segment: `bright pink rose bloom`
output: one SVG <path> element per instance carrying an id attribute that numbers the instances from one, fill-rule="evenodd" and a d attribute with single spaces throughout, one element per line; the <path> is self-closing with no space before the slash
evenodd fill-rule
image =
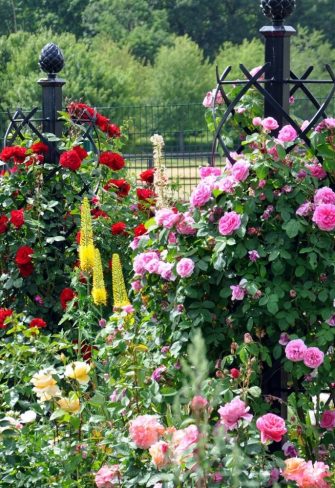
<path id="1" fill-rule="evenodd" d="M 248 413 L 250 409 L 238 396 L 230 402 L 219 408 L 218 412 L 220 416 L 220 424 L 224 426 L 228 430 L 232 430 L 238 427 L 241 420 L 245 420 L 248 422 L 252 421 L 253 415 Z"/>
<path id="2" fill-rule="evenodd" d="M 295 362 L 303 361 L 305 352 L 307 349 L 307 347 L 302 339 L 295 339 L 290 341 L 289 341 L 285 348 L 285 353 L 288 360 Z"/>
<path id="3" fill-rule="evenodd" d="M 195 264 L 193 260 L 189 258 L 182 258 L 177 264 L 176 269 L 177 273 L 183 278 L 187 278 L 187 277 L 191 276 L 194 270 Z"/>
<path id="4" fill-rule="evenodd" d="M 225 212 L 225 214 L 220 219 L 218 225 L 220 234 L 225 236 L 233 234 L 235 230 L 239 229 L 241 225 L 241 218 L 239 214 L 234 211 L 229 211 L 231 212 Z"/>
<path id="5" fill-rule="evenodd" d="M 294 141 L 297 137 L 298 135 L 295 129 L 290 125 L 286 125 L 282 127 L 278 134 L 278 140 L 281 142 L 290 142 Z"/>
<path id="6" fill-rule="evenodd" d="M 147 449 L 159 440 L 160 436 L 164 433 L 165 429 L 159 422 L 157 416 L 151 415 L 142 415 L 144 416 L 139 416 L 130 422 L 129 431 L 130 437 L 137 447 L 143 449 Z"/>
<path id="7" fill-rule="evenodd" d="M 173 245 L 177 243 L 177 239 L 176 234 L 175 232 L 170 232 L 168 238 L 168 244 Z"/>
<path id="8" fill-rule="evenodd" d="M 296 211 L 296 215 L 298 215 L 304 217 L 308 216 L 312 214 L 315 208 L 315 206 L 314 204 L 310 202 L 306 202 L 306 203 L 300 205 Z"/>
<path id="9" fill-rule="evenodd" d="M 264 444 L 270 441 L 280 442 L 284 434 L 286 434 L 287 430 L 285 425 L 285 421 L 280 417 L 272 413 L 268 413 L 257 419 L 256 425 L 257 429 L 261 432 L 261 442 Z"/>
<path id="10" fill-rule="evenodd" d="M 193 235 L 195 234 L 197 230 L 193 227 L 195 224 L 195 222 L 193 218 L 187 211 L 186 213 L 182 214 L 181 220 L 178 222 L 176 228 L 178 232 L 179 233 L 183 235 Z"/>
<path id="11" fill-rule="evenodd" d="M 312 164 L 306 164 L 305 166 L 310 172 L 312 176 L 320 180 L 326 178 L 327 174 L 321 165 L 322 164 L 316 163 Z"/>
<path id="12" fill-rule="evenodd" d="M 321 204 L 316 207 L 312 219 L 314 223 L 318 226 L 320 230 L 331 231 L 335 229 L 335 205 L 331 204 Z"/>
<path id="13" fill-rule="evenodd" d="M 315 192 L 314 199 L 314 203 L 317 204 L 335 204 L 335 194 L 333 190 L 328 187 L 324 187 L 319 189 Z"/>
<path id="14" fill-rule="evenodd" d="M 276 146 L 274 146 L 272 147 L 267 150 L 268 154 L 270 154 L 276 162 L 279 158 L 279 156 L 278 151 Z"/>
<path id="15" fill-rule="evenodd" d="M 180 218 L 180 214 L 173 211 L 173 210 L 166 208 L 159 210 L 156 211 L 155 218 L 157 225 L 163 226 L 164 227 L 170 229 L 177 223 Z"/>
<path id="16" fill-rule="evenodd" d="M 144 268 L 148 273 L 152 274 L 156 274 L 158 273 L 159 265 L 160 261 L 159 261 L 158 257 L 154 257 L 156 258 L 152 259 L 144 264 Z"/>
<path id="17" fill-rule="evenodd" d="M 327 410 L 323 412 L 320 423 L 320 427 L 329 430 L 333 430 L 335 427 L 335 410 Z"/>
<path id="18" fill-rule="evenodd" d="M 222 170 L 221 172 L 221 168 L 209 166 L 204 166 L 206 167 L 201 167 L 199 170 L 199 174 L 201 179 L 205 178 L 209 176 L 221 176 Z"/>
<path id="19" fill-rule="evenodd" d="M 111 465 L 113 466 L 104 465 L 100 469 L 95 476 L 95 483 L 98 488 L 114 488 L 120 485 L 120 469 L 119 465 Z"/>
<path id="20" fill-rule="evenodd" d="M 157 469 L 161 469 L 167 466 L 171 462 L 169 456 L 169 446 L 167 442 L 163 441 L 158 441 L 149 448 L 149 452 L 151 456 L 153 462 Z"/>
<path id="21" fill-rule="evenodd" d="M 196 425 L 191 425 L 186 428 L 174 431 L 172 437 L 172 448 L 174 461 L 178 464 L 184 463 L 186 461 L 193 455 L 193 452 L 197 445 L 199 438 L 199 433 L 198 429 Z"/>
<path id="22" fill-rule="evenodd" d="M 248 161 L 244 160 L 238 160 L 232 167 L 232 174 L 235 179 L 236 180 L 240 182 L 246 180 L 249 175 L 249 172 L 250 164 Z"/>
<path id="23" fill-rule="evenodd" d="M 235 176 L 227 176 L 219 180 L 214 184 L 214 188 L 222 191 L 226 193 L 232 193 L 234 192 L 234 188 L 238 185 L 238 181 L 233 177 Z"/>
<path id="24" fill-rule="evenodd" d="M 279 126 L 278 122 L 273 118 L 272 117 L 268 117 L 264 119 L 263 118 L 262 125 L 265 131 L 272 131 L 278 128 Z"/>
<path id="25" fill-rule="evenodd" d="M 131 283 L 131 288 L 136 292 L 140 291 L 142 289 L 142 285 L 140 280 L 136 280 Z"/>
<path id="26" fill-rule="evenodd" d="M 167 368 L 163 365 L 158 367 L 152 372 L 151 379 L 154 381 L 158 382 L 162 379 L 162 375 L 166 372 Z"/>
<path id="27" fill-rule="evenodd" d="M 200 183 L 193 191 L 190 197 L 190 202 L 192 207 L 201 207 L 207 203 L 210 199 L 212 195 L 212 194 L 211 190 L 209 186 L 202 183 Z"/>
<path id="28" fill-rule="evenodd" d="M 315 347 L 309 347 L 311 348 L 307 348 L 307 349 L 304 353 L 303 361 L 306 366 L 314 369 L 317 368 L 323 363 L 324 359 L 324 354 L 319 348 Z"/>
<path id="29" fill-rule="evenodd" d="M 258 126 L 262 126 L 262 121 L 261 117 L 254 117 L 252 121 L 253 125 L 257 127 Z"/>
<path id="30" fill-rule="evenodd" d="M 151 252 L 142 253 L 138 255 L 134 258 L 133 265 L 133 269 L 136 274 L 141 275 L 145 273 L 146 269 L 145 267 L 147 263 L 148 263 L 152 260 L 158 260 L 159 258 L 158 254 L 156 252 L 150 251 Z"/>
<path id="31" fill-rule="evenodd" d="M 325 478 L 330 477 L 329 466 L 321 462 L 315 462 L 313 466 L 312 461 L 308 461 L 305 466 L 300 472 L 300 476 L 296 480 L 297 484 L 299 488 L 330 488 L 330 485 L 326 482 Z"/>
<path id="32" fill-rule="evenodd" d="M 242 287 L 239 285 L 231 285 L 230 288 L 232 291 L 232 295 L 231 299 L 234 301 L 235 300 L 243 300 L 245 296 L 246 290 Z"/>
<path id="33" fill-rule="evenodd" d="M 176 278 L 172 271 L 173 267 L 173 264 L 171 263 L 166 263 L 160 260 L 159 265 L 157 272 L 163 279 L 170 281 L 174 281 Z"/>

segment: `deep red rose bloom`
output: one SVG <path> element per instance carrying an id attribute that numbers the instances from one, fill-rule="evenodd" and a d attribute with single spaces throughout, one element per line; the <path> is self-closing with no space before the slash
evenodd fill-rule
<path id="1" fill-rule="evenodd" d="M 82 342 L 81 347 L 81 355 L 84 360 L 84 361 L 89 362 L 91 359 L 92 355 L 92 351 L 93 349 L 97 350 L 98 348 L 95 346 L 92 347 L 92 346 L 84 342 Z M 74 345 L 78 344 L 78 340 L 76 339 L 75 339 L 71 341 Z"/>
<path id="2" fill-rule="evenodd" d="M 121 169 L 125 166 L 125 161 L 123 157 L 120 154 L 109 151 L 107 151 L 101 153 L 99 159 L 99 163 L 107 166 L 111 169 L 115 171 L 117 171 Z"/>
<path id="3" fill-rule="evenodd" d="M 91 210 L 91 214 L 94 219 L 101 217 L 105 218 L 109 218 L 109 215 L 104 211 L 100 209 L 96 208 Z"/>
<path id="4" fill-rule="evenodd" d="M 9 309 L 4 308 L 0 308 L 0 329 L 4 329 L 7 327 L 4 323 L 5 319 L 13 314 L 13 311 Z"/>
<path id="5" fill-rule="evenodd" d="M 38 328 L 45 328 L 47 324 L 46 323 L 43 319 L 39 318 L 35 318 L 33 319 L 32 319 L 29 325 L 29 328 L 37 327 Z"/>
<path id="6" fill-rule="evenodd" d="M 128 195 L 130 190 L 130 185 L 126 180 L 122 179 L 110 179 L 104 186 L 103 188 L 107 191 L 111 189 L 113 189 L 118 190 L 115 192 L 117 196 L 122 197 L 124 197 Z"/>
<path id="7" fill-rule="evenodd" d="M 8 219 L 6 215 L 2 215 L 0 218 L 0 234 L 2 234 L 6 232 L 8 227 Z"/>
<path id="8" fill-rule="evenodd" d="M 22 277 L 25 278 L 29 277 L 34 271 L 34 267 L 32 263 L 28 263 L 26 264 L 17 266 L 19 267 L 19 272 Z"/>
<path id="9" fill-rule="evenodd" d="M 14 146 L 8 147 L 4 147 L 0 154 L 0 160 L 7 162 L 13 159 L 15 163 L 19 164 L 23 163 L 26 157 L 26 148 L 18 146 Z"/>
<path id="10" fill-rule="evenodd" d="M 88 155 L 87 151 L 81 146 L 75 146 L 71 149 L 76 152 L 79 157 L 82 162 Z"/>
<path id="11" fill-rule="evenodd" d="M 17 250 L 16 254 L 15 261 L 18 266 L 26 265 L 32 262 L 32 256 L 34 252 L 34 251 L 31 247 L 27 246 L 22 246 Z"/>
<path id="12" fill-rule="evenodd" d="M 154 169 L 150 169 L 143 171 L 139 176 L 141 180 L 147 183 L 152 184 L 154 180 Z"/>
<path id="13" fill-rule="evenodd" d="M 113 138 L 117 138 L 121 136 L 121 132 L 120 129 L 117 125 L 113 124 L 109 124 L 107 130 L 108 135 Z"/>
<path id="14" fill-rule="evenodd" d="M 99 113 L 97 113 L 96 120 L 96 124 L 103 132 L 107 132 L 110 121 L 107 117 L 104 116 Z"/>
<path id="15" fill-rule="evenodd" d="M 33 153 L 40 154 L 47 154 L 49 150 L 49 149 L 48 145 L 43 143 L 44 142 L 37 142 L 33 144 L 32 144 L 31 148 L 30 148 Z"/>
<path id="16" fill-rule="evenodd" d="M 65 152 L 61 154 L 59 162 L 62 167 L 75 171 L 79 169 L 81 165 L 81 160 L 76 151 L 72 150 Z"/>
<path id="17" fill-rule="evenodd" d="M 64 288 L 61 293 L 60 296 L 60 300 L 62 309 L 66 311 L 67 303 L 71 301 L 77 296 L 75 292 L 70 288 Z"/>
<path id="18" fill-rule="evenodd" d="M 145 234 L 147 231 L 146 227 L 142 223 L 135 227 L 134 232 L 135 237 L 138 237 Z"/>
<path id="19" fill-rule="evenodd" d="M 123 222 L 117 222 L 111 226 L 111 231 L 113 235 L 123 235 L 125 234 L 126 224 Z"/>
<path id="20" fill-rule="evenodd" d="M 232 368 L 230 371 L 230 373 L 231 377 L 235 379 L 239 378 L 240 375 L 240 371 L 236 368 Z"/>
<path id="21" fill-rule="evenodd" d="M 67 106 L 67 110 L 69 114 L 70 114 L 72 118 L 77 119 L 77 122 L 89 122 L 93 120 L 91 119 L 95 119 L 96 114 L 96 110 L 86 104 L 77 102 L 72 102 Z"/>
<path id="22" fill-rule="evenodd" d="M 141 200 L 146 201 L 150 199 L 154 199 L 155 195 L 154 191 L 150 189 L 144 188 L 140 188 L 136 190 L 136 191 L 138 199 Z"/>
<path id="23" fill-rule="evenodd" d="M 24 210 L 22 209 L 18 210 L 13 210 L 11 211 L 11 215 L 10 222 L 18 229 L 23 225 L 25 221 L 24 216 Z"/>

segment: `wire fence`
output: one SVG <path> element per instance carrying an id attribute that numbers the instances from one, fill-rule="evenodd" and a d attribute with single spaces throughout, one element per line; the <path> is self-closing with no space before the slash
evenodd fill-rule
<path id="1" fill-rule="evenodd" d="M 198 167 L 210 164 L 213 134 L 208 131 L 204 116 L 205 112 L 204 108 L 200 103 L 189 104 L 134 106 L 98 107 L 97 110 L 107 116 L 116 124 L 126 126 L 129 139 L 124 151 L 130 174 L 135 175 L 153 165 L 150 138 L 155 132 L 164 136 L 165 144 L 164 161 L 175 198 L 182 200 L 186 198 L 198 181 Z M 291 112 L 303 120 L 310 119 L 316 110 L 304 99 L 297 98 L 291 108 Z M 2 141 L 9 122 L 7 112 L 0 112 L 0 132 Z M 331 115 L 335 113 L 335 97 L 327 111 Z M 223 163 L 218 157 L 216 161 L 217 166 Z M 36 118 L 41 116 L 37 113 Z"/>

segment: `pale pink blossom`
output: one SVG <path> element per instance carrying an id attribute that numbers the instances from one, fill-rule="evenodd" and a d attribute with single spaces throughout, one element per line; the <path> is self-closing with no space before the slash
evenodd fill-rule
<path id="1" fill-rule="evenodd" d="M 290 125 L 286 125 L 282 127 L 278 134 L 278 140 L 281 142 L 290 142 L 294 141 L 297 137 L 297 133 L 295 129 Z"/>
<path id="2" fill-rule="evenodd" d="M 152 274 L 156 274 L 158 273 L 159 265 L 160 262 L 157 256 L 156 258 L 152 259 L 148 262 L 144 264 L 144 268 L 148 273 Z"/>
<path id="3" fill-rule="evenodd" d="M 232 294 L 231 298 L 234 302 L 234 300 L 239 300 L 239 301 L 244 299 L 246 292 L 245 288 L 244 288 L 239 285 L 231 285 L 230 288 L 232 290 Z"/>
<path id="4" fill-rule="evenodd" d="M 145 267 L 146 263 L 150 262 L 152 260 L 157 260 L 158 258 L 158 253 L 157 253 L 153 251 L 148 251 L 150 252 L 142 253 L 138 254 L 134 259 L 133 264 L 133 269 L 136 274 L 140 275 L 144 274 L 146 270 Z"/>
<path id="5" fill-rule="evenodd" d="M 205 178 L 209 176 L 221 176 L 222 171 L 221 168 L 220 168 L 213 166 L 204 166 L 206 167 L 201 167 L 199 170 L 199 174 L 201 179 Z"/>
<path id="6" fill-rule="evenodd" d="M 262 125 L 265 131 L 272 131 L 277 129 L 279 126 L 278 122 L 272 117 L 268 117 L 262 120 Z"/>
<path id="7" fill-rule="evenodd" d="M 126 305 L 122 307 L 122 311 L 128 314 L 131 314 L 135 312 L 135 311 L 134 307 L 130 304 Z"/>
<path id="8" fill-rule="evenodd" d="M 305 352 L 307 349 L 307 347 L 302 339 L 294 339 L 290 341 L 289 341 L 285 348 L 285 353 L 288 360 L 295 362 L 303 361 Z"/>
<path id="9" fill-rule="evenodd" d="M 335 204 L 335 194 L 333 190 L 331 188 L 327 187 L 322 187 L 315 192 L 314 199 L 314 203 L 317 204 Z"/>
<path id="10" fill-rule="evenodd" d="M 280 442 L 283 436 L 286 434 L 287 430 L 285 425 L 285 421 L 280 417 L 272 413 L 268 413 L 257 419 L 256 426 L 259 431 L 260 431 L 261 435 L 261 442 L 264 444 L 270 441 Z"/>
<path id="11" fill-rule="evenodd" d="M 233 234 L 235 230 L 239 229 L 241 225 L 241 218 L 239 214 L 234 211 L 228 211 L 230 212 L 225 212 L 225 214 L 220 219 L 218 223 L 219 232 L 220 234 L 225 236 Z"/>
<path id="12" fill-rule="evenodd" d="M 157 225 L 170 229 L 177 223 L 180 217 L 180 215 L 178 212 L 174 212 L 172 209 L 164 208 L 163 209 L 157 210 L 155 216 L 155 218 Z"/>
<path id="13" fill-rule="evenodd" d="M 130 422 L 129 431 L 130 437 L 137 447 L 143 449 L 147 449 L 157 442 L 163 434 L 165 430 L 158 420 L 158 417 L 155 415 L 143 415 L 139 416 Z"/>
<path id="14" fill-rule="evenodd" d="M 121 485 L 120 484 L 121 479 L 120 474 L 120 465 L 115 465 L 109 466 L 104 464 L 100 469 L 95 476 L 95 483 L 98 488 L 114 488 Z"/>
<path id="15" fill-rule="evenodd" d="M 160 260 L 159 265 L 157 272 L 163 279 L 170 281 L 174 281 L 176 277 L 173 273 L 172 271 L 173 267 L 173 264 L 171 263 L 166 263 Z"/>
<path id="16" fill-rule="evenodd" d="M 190 202 L 192 207 L 201 207 L 207 203 L 210 199 L 212 195 L 212 194 L 211 190 L 209 186 L 202 183 L 200 183 L 193 191 L 190 197 Z"/>
<path id="17" fill-rule="evenodd" d="M 220 416 L 220 424 L 224 426 L 228 430 L 232 430 L 238 428 L 240 420 L 245 420 L 248 422 L 252 421 L 253 415 L 249 413 L 250 407 L 247 407 L 246 403 L 242 401 L 238 396 L 230 402 L 219 408 L 218 412 Z"/>
<path id="18" fill-rule="evenodd" d="M 240 182 L 246 180 L 249 175 L 249 172 L 250 164 L 248 161 L 244 160 L 238 160 L 232 167 L 232 175 L 235 179 L 236 180 Z"/>
<path id="19" fill-rule="evenodd" d="M 255 127 L 260 126 L 262 126 L 262 121 L 261 117 L 254 117 L 252 121 L 252 122 Z"/>
<path id="20" fill-rule="evenodd" d="M 199 433 L 198 429 L 196 425 L 191 425 L 184 429 L 176 430 L 172 435 L 172 445 L 173 459 L 177 464 L 181 464 L 191 458 L 196 447 L 199 439 Z"/>
<path id="21" fill-rule="evenodd" d="M 295 481 L 296 481 L 299 488 L 326 488 L 330 487 L 330 486 L 325 479 L 330 476 L 329 467 L 322 462 L 315 462 L 313 466 L 312 461 L 308 461 L 303 468 L 297 473 L 298 475 Z"/>
<path id="22" fill-rule="evenodd" d="M 305 130 L 308 126 L 310 121 L 308 120 L 304 120 L 301 126 L 301 130 L 304 131 L 305 131 Z"/>
<path id="23" fill-rule="evenodd" d="M 189 258 L 182 258 L 177 264 L 176 269 L 177 273 L 183 278 L 187 278 L 187 277 L 191 276 L 194 270 L 195 264 L 193 260 Z"/>
<path id="24" fill-rule="evenodd" d="M 169 457 L 169 446 L 167 442 L 163 441 L 158 441 L 149 448 L 149 452 L 151 456 L 153 464 L 155 465 L 157 469 L 161 469 L 167 466 L 171 461 Z"/>
<path id="25" fill-rule="evenodd" d="M 326 231 L 331 231 L 335 229 L 335 205 L 331 204 L 321 204 L 316 207 L 312 219 L 319 229 Z"/>
<path id="26" fill-rule="evenodd" d="M 207 399 L 200 395 L 197 395 L 193 397 L 190 405 L 192 411 L 195 412 L 199 412 L 203 410 L 208 406 L 208 402 Z"/>
<path id="27" fill-rule="evenodd" d="M 324 354 L 319 348 L 315 347 L 309 347 L 304 353 L 303 361 L 306 366 L 314 369 L 317 368 L 323 363 L 324 359 Z"/>
<path id="28" fill-rule="evenodd" d="M 213 108 L 214 106 L 214 99 L 216 104 L 221 104 L 224 102 L 220 89 L 217 93 L 215 98 L 216 89 L 212 89 L 214 90 L 207 92 L 207 93 L 204 98 L 202 103 L 205 108 Z"/>
<path id="29" fill-rule="evenodd" d="M 232 193 L 234 192 L 234 188 L 238 185 L 238 181 L 232 176 L 227 176 L 223 178 L 214 183 L 214 188 L 222 191 L 226 193 Z"/>
<path id="30" fill-rule="evenodd" d="M 331 431 L 332 430 L 335 428 L 335 410 L 327 410 L 322 413 L 320 424 L 320 427 Z"/>

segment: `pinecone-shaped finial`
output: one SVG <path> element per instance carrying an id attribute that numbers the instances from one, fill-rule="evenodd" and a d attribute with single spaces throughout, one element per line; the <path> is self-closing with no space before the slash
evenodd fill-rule
<path id="1" fill-rule="evenodd" d="M 283 23 L 284 19 L 290 16 L 294 10 L 296 5 L 296 0 L 261 0 L 261 7 L 263 12 L 265 16 L 270 17 L 274 25 L 279 25 Z"/>
<path id="2" fill-rule="evenodd" d="M 44 72 L 51 74 L 57 73 L 63 69 L 64 63 L 64 57 L 62 52 L 56 44 L 52 43 L 47 43 L 43 48 L 40 55 L 39 60 L 39 65 Z"/>

